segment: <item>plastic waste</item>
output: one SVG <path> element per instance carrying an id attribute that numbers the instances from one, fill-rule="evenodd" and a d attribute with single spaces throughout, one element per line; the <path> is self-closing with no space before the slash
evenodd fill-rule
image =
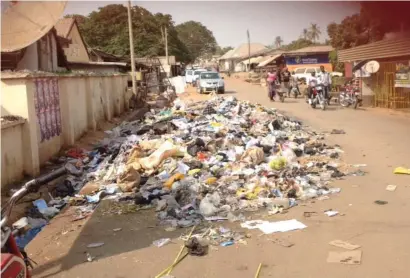
<path id="1" fill-rule="evenodd" d="M 220 246 L 225 247 L 234 245 L 234 242 L 232 241 L 225 241 L 224 243 L 223 241 L 220 245 Z"/>
<path id="2" fill-rule="evenodd" d="M 166 245 L 167 244 L 171 242 L 171 239 L 169 238 L 164 238 L 157 240 L 153 241 L 153 243 L 152 244 L 157 247 L 158 247 L 158 248 Z"/>

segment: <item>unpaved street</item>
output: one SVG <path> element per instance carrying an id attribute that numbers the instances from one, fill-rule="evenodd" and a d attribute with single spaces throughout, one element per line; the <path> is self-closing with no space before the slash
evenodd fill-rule
<path id="1" fill-rule="evenodd" d="M 301 99 L 286 99 L 285 103 L 269 102 L 264 88 L 233 79 L 226 79 L 226 94 L 282 110 L 318 130 L 343 129 L 347 134 L 329 135 L 329 143 L 339 144 L 345 152 L 344 159 L 349 163 L 367 164 L 367 175 L 362 177 L 349 177 L 333 184 L 342 188 L 342 192 L 326 200 L 292 208 L 288 213 L 272 216 L 270 220 L 298 219 L 309 227 L 304 230 L 266 236 L 255 230 L 250 231 L 252 236 L 248 241 L 248 245 L 235 245 L 211 250 L 207 256 L 198 258 L 189 256 L 178 265 L 172 273 L 177 278 L 209 277 L 253 277 L 259 264 L 264 263 L 259 277 L 322 277 L 343 278 L 347 277 L 370 278 L 404 278 L 409 276 L 408 272 L 410 259 L 410 176 L 393 175 L 393 169 L 398 166 L 410 167 L 410 119 L 408 115 L 394 114 L 374 109 L 343 109 L 332 104 L 327 111 L 313 110 Z M 152 211 L 142 211 L 129 215 L 101 216 L 99 208 L 90 219 L 68 223 L 65 218 L 66 213 L 58 216 L 28 247 L 28 252 L 39 264 L 34 271 L 35 277 L 153 277 L 171 264 L 179 250 L 181 241 L 177 240 L 182 231 L 167 232 L 156 226 L 156 219 Z M 328 251 L 339 250 L 327 244 L 334 239 L 344 240 L 360 245 L 363 252 L 362 265 L 354 266 L 326 263 Z M 91 242 L 105 242 L 105 246 L 91 251 L 96 258 L 93 262 L 86 262 L 85 245 Z M 159 248 L 151 246 L 152 241 L 164 237 L 171 237 L 175 243 Z M 295 244 L 288 248 L 275 244 L 271 240 L 281 237 Z M 322 213 L 326 208 L 340 211 L 343 215 L 330 218 Z M 190 93 L 185 99 L 204 99 L 210 96 Z M 302 215 L 306 211 L 316 211 L 318 215 L 306 218 Z M 396 191 L 390 192 L 385 189 L 388 184 L 398 185 Z M 374 200 L 388 201 L 386 205 L 375 205 Z M 239 228 L 239 224 L 227 224 L 221 225 Z M 122 228 L 121 232 L 113 232 L 114 228 Z"/>

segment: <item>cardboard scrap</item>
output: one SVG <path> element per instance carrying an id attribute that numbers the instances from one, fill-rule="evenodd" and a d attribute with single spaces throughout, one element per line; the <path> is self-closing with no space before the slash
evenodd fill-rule
<path id="1" fill-rule="evenodd" d="M 360 248 L 360 245 L 355 245 L 348 242 L 347 242 L 340 240 L 334 240 L 328 243 L 330 244 L 330 245 L 342 248 L 349 250 L 354 250 Z"/>
<path id="2" fill-rule="evenodd" d="M 398 185 L 387 185 L 386 189 L 387 191 L 391 191 L 392 192 L 396 190 L 397 186 Z"/>
<path id="3" fill-rule="evenodd" d="M 362 252 L 361 250 L 354 250 L 356 251 L 336 252 L 332 252 L 334 251 L 329 252 L 329 254 L 327 260 L 328 263 L 339 263 L 343 264 L 356 265 L 361 264 L 361 260 Z"/>

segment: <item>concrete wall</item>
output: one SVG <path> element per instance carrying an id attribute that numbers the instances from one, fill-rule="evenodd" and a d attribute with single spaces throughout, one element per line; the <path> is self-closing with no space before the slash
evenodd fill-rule
<path id="1" fill-rule="evenodd" d="M 2 94 L 1 115 L 15 115 L 23 117 L 26 121 L 21 127 L 22 143 L 13 144 L 13 140 L 5 140 L 2 144 L 2 160 L 5 154 L 4 150 L 17 148 L 15 155 L 7 154 L 8 160 L 12 160 L 16 172 L 28 174 L 34 176 L 39 173 L 40 166 L 60 151 L 62 147 L 74 145 L 76 140 L 83 136 L 88 130 L 96 130 L 98 122 L 109 120 L 123 113 L 129 107 L 127 87 L 128 75 L 117 75 L 113 76 L 46 76 L 40 77 L 45 80 L 57 77 L 61 122 L 61 133 L 42 141 L 40 123 L 35 109 L 36 95 L 36 77 L 1 78 Z M 2 164 L 2 173 L 9 170 L 3 168 L 7 164 Z M 24 158 L 18 155 L 20 152 L 24 154 Z M 2 131 L 2 141 L 4 140 Z"/>
<path id="2" fill-rule="evenodd" d="M 24 162 L 26 158 L 23 147 L 23 129 L 24 121 L 19 120 L 14 122 L 11 122 L 1 127 L 1 185 L 8 184 L 18 181 L 23 178 L 24 170 Z"/>

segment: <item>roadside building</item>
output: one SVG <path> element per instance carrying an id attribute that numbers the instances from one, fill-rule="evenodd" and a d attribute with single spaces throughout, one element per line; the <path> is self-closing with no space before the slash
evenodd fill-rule
<path id="1" fill-rule="evenodd" d="M 364 98 L 372 102 L 376 107 L 380 107 L 398 109 L 410 109 L 410 36 L 404 36 L 390 38 L 348 49 L 338 51 L 338 61 L 345 63 L 345 76 L 350 78 L 354 76 L 360 80 L 360 86 Z M 365 64 L 370 61 L 377 61 L 379 65 L 378 71 L 374 73 L 367 72 L 363 69 L 366 69 Z"/>
<path id="2" fill-rule="evenodd" d="M 322 46 L 311 46 L 288 52 L 284 53 L 285 63 L 289 70 L 292 71 L 298 68 L 317 67 L 324 66 L 327 71 L 334 71 L 329 59 L 329 53 L 334 50 L 332 46 L 320 45 Z"/>
<path id="3" fill-rule="evenodd" d="M 220 59 L 219 57 L 219 62 L 220 70 L 225 71 L 232 71 L 239 72 L 246 71 L 249 66 L 249 61 L 245 62 L 246 59 L 262 56 L 263 51 L 269 50 L 268 48 L 262 44 L 258 43 L 251 43 L 250 46 L 247 44 L 242 44 L 236 48 L 227 52 Z"/>
<path id="4" fill-rule="evenodd" d="M 87 46 L 79 29 L 76 20 L 73 18 L 62 18 L 54 25 L 60 42 L 64 50 L 70 69 L 74 71 L 86 71 L 110 73 L 111 72 L 125 72 L 127 68 L 127 63 L 118 61 L 104 61 L 109 54 L 105 53 L 104 56 L 101 51 L 95 50 L 90 55 L 88 51 Z M 100 62 L 97 57 L 97 61 L 93 60 L 96 56 L 105 57 Z"/>
<path id="5" fill-rule="evenodd" d="M 56 30 L 53 28 L 39 39 L 26 47 L 12 52 L 1 52 L 1 70 L 8 70 L 17 71 L 21 70 L 40 71 L 45 71 L 50 72 L 66 70 L 68 67 L 67 60 L 57 35 Z"/>

